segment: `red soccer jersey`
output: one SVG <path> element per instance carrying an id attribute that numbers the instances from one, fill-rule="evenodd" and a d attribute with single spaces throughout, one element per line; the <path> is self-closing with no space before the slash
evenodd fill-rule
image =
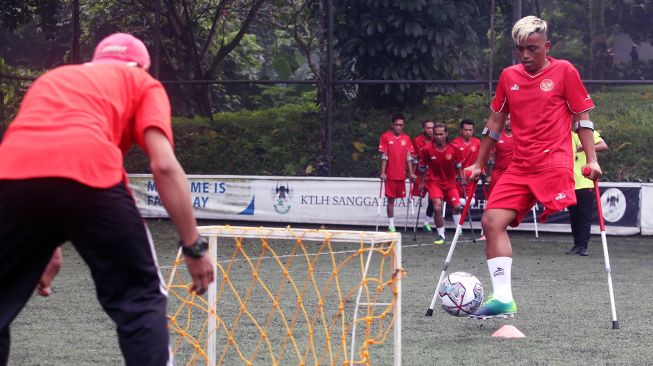
<path id="1" fill-rule="evenodd" d="M 403 133 L 396 137 L 392 131 L 387 131 L 381 135 L 379 146 L 379 151 L 388 157 L 388 161 L 386 167 L 386 171 L 387 179 L 392 180 L 406 180 L 406 166 L 408 157 L 413 155 L 413 147 L 409 136 Z"/>
<path id="2" fill-rule="evenodd" d="M 495 96 L 491 104 L 493 112 L 510 113 L 511 123 L 514 139 L 514 153 L 511 167 L 521 171 L 538 171 L 558 167 L 573 169 L 571 145 L 571 132 L 572 115 L 584 112 L 593 108 L 594 104 L 586 90 L 575 67 L 567 61 L 547 57 L 551 64 L 535 75 L 528 74 L 521 63 L 504 69 L 499 79 Z"/>
<path id="3" fill-rule="evenodd" d="M 432 140 L 426 140 L 424 134 L 420 134 L 414 138 L 412 142 L 413 146 L 413 156 L 417 158 L 419 158 L 420 154 L 420 151 L 428 144 L 432 144 Z"/>
<path id="4" fill-rule="evenodd" d="M 507 136 L 504 131 L 501 136 L 500 140 L 496 143 L 493 150 L 495 154 L 495 162 L 494 171 L 498 172 L 502 172 L 506 170 L 509 164 L 512 159 L 513 153 L 513 135 Z"/>
<path id="5" fill-rule="evenodd" d="M 427 165 L 428 169 L 426 179 L 426 181 L 434 181 L 443 186 L 454 185 L 456 184 L 457 169 L 456 166 L 460 164 L 461 158 L 458 148 L 452 144 L 448 144 L 442 149 L 437 148 L 434 144 L 428 144 L 421 150 L 420 157 L 421 163 Z"/>
<path id="6" fill-rule="evenodd" d="M 0 148 L 0 179 L 23 179 L 47 177 L 68 178 L 92 187 L 107 188 L 127 180 L 123 166 L 123 155 L 135 142 L 144 149 L 144 133 L 147 128 L 154 127 L 160 129 L 172 143 L 169 100 L 161 84 L 142 69 L 124 64 L 66 65 L 55 69 L 38 78 L 29 89 L 23 100 L 18 114 L 7 130 Z"/>
<path id="7" fill-rule="evenodd" d="M 459 136 L 454 139 L 451 143 L 458 148 L 460 152 L 462 168 L 465 168 L 473 164 L 476 160 L 478 156 L 480 147 L 480 139 L 473 137 L 471 137 L 469 142 L 466 142 L 463 138 Z"/>

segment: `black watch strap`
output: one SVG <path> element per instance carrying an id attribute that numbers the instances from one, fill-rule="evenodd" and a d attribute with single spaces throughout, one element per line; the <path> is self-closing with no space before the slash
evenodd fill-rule
<path id="1" fill-rule="evenodd" d="M 204 256 L 208 249 L 208 240 L 200 235 L 197 240 L 193 244 L 189 246 L 184 246 L 180 240 L 179 244 L 182 249 L 182 253 L 186 256 L 196 258 L 200 258 Z"/>

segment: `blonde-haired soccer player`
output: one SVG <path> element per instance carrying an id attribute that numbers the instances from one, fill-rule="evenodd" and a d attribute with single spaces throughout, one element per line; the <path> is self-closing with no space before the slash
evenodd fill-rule
<path id="1" fill-rule="evenodd" d="M 473 165 L 465 169 L 472 180 L 477 178 L 491 150 L 500 137 L 508 114 L 511 118 L 511 126 L 514 133 L 514 153 L 511 163 L 492 191 L 481 222 L 487 239 L 486 246 L 487 261 L 493 286 L 493 294 L 471 317 L 475 318 L 512 317 L 518 309 L 513 298 L 511 283 L 512 249 L 507 230 L 508 225 L 517 226 L 537 201 L 544 204 L 545 210 L 540 218 L 543 222 L 549 214 L 576 203 L 574 188 L 573 163 L 571 147 L 571 130 L 576 129 L 587 158 L 586 167 L 590 169 L 589 179 L 599 178 L 602 172 L 596 158 L 593 140 L 593 124 L 589 118 L 589 110 L 595 107 L 583 84 L 576 68 L 569 61 L 555 59 L 547 55 L 552 43 L 547 38 L 547 22 L 533 16 L 528 16 L 516 22 L 512 30 L 515 52 L 520 63 L 506 68 L 500 76 L 488 121 L 484 130 L 479 156 Z"/>

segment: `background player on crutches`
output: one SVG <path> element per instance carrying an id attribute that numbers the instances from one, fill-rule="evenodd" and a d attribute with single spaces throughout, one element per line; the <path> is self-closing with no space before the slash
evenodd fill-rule
<path id="1" fill-rule="evenodd" d="M 418 168 L 419 160 L 419 152 L 428 144 L 432 144 L 433 140 L 433 132 L 434 122 L 431 120 L 426 120 L 422 122 L 422 132 L 412 140 L 414 152 L 413 158 L 413 171 L 416 172 Z M 423 230 L 427 233 L 432 233 L 431 221 L 433 216 L 433 206 L 430 200 L 427 200 L 426 213 L 423 224 Z M 420 186 L 424 181 L 424 174 L 417 174 L 417 180 L 413 185 L 411 195 L 414 197 L 418 196 L 423 197 L 420 193 Z M 419 221 L 419 214 L 417 219 Z M 425 185 L 423 188 L 426 189 Z"/>
<path id="2" fill-rule="evenodd" d="M 460 197 L 456 182 L 456 177 L 461 177 L 462 173 L 460 162 L 460 155 L 455 146 L 447 143 L 447 133 L 446 126 L 441 121 L 434 124 L 434 140 L 432 144 L 427 144 L 420 153 L 420 163 L 427 166 L 426 184 L 429 197 L 433 204 L 434 210 L 434 219 L 438 233 L 434 244 L 444 244 L 445 240 L 445 232 L 443 214 L 443 200 L 446 200 L 452 207 L 454 217 L 454 221 L 458 221 L 460 217 Z"/>
<path id="3" fill-rule="evenodd" d="M 413 147 L 409 136 L 402 132 L 405 124 L 405 117 L 401 114 L 397 113 L 392 116 L 391 128 L 380 136 L 379 151 L 381 154 L 381 165 L 380 178 L 384 183 L 385 195 L 387 198 L 387 205 L 386 210 L 388 218 L 388 231 L 392 232 L 396 232 L 394 221 L 394 205 L 395 199 L 400 198 L 402 199 L 406 197 L 406 188 L 405 181 L 407 177 L 406 172 L 406 167 L 408 170 L 408 179 L 415 180 L 412 168 L 412 163 Z"/>

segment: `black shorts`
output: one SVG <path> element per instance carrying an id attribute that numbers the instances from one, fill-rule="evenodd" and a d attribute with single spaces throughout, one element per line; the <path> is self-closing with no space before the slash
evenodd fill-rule
<path id="1" fill-rule="evenodd" d="M 126 186 L 122 183 L 107 189 L 93 188 L 69 179 L 57 178 L 10 180 L 0 181 L 0 339 L 0 361 L 9 353 L 1 345 L 8 342 L 10 324 L 30 297 L 55 248 L 70 240 L 90 268 L 100 303 L 116 324 L 121 348 L 127 364 L 152 365 L 166 364 L 168 357 L 168 334 L 165 315 L 167 298 L 149 233 Z"/>

